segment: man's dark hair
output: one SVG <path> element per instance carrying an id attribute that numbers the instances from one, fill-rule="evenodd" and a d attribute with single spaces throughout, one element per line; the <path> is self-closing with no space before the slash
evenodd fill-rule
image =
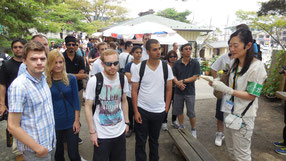
<path id="1" fill-rule="evenodd" d="M 128 47 L 133 44 L 132 43 L 131 41 L 126 41 L 125 44 L 125 49 L 127 49 L 127 47 Z"/>
<path id="2" fill-rule="evenodd" d="M 180 51 L 182 52 L 184 47 L 189 46 L 191 47 L 191 51 L 192 49 L 192 45 L 188 43 L 185 44 L 180 47 Z"/>
<path id="3" fill-rule="evenodd" d="M 116 48 L 117 47 L 115 42 L 110 42 L 109 44 L 111 48 L 115 50 Z"/>
<path id="4" fill-rule="evenodd" d="M 125 44 L 124 40 L 121 40 L 120 38 L 119 43 L 120 46 L 126 45 Z"/>
<path id="5" fill-rule="evenodd" d="M 132 55 L 135 51 L 135 50 L 140 49 L 142 52 L 142 47 L 137 45 L 133 46 L 133 47 L 130 53 L 128 53 Z"/>
<path id="6" fill-rule="evenodd" d="M 150 51 L 151 47 L 151 44 L 159 44 L 159 41 L 155 39 L 149 39 L 146 43 L 146 50 Z"/>
<path id="7" fill-rule="evenodd" d="M 240 24 L 236 26 L 236 30 L 242 29 L 249 30 L 250 30 L 248 25 L 244 24 Z"/>
<path id="8" fill-rule="evenodd" d="M 147 33 L 143 34 L 143 38 L 144 40 L 145 36 L 151 36 L 151 34 L 150 33 Z"/>
<path id="9" fill-rule="evenodd" d="M 18 42 L 19 42 L 23 45 L 24 45 L 28 42 L 24 39 L 20 38 L 17 38 L 13 39 L 13 40 L 11 44 L 11 49 L 12 49 L 14 44 Z"/>

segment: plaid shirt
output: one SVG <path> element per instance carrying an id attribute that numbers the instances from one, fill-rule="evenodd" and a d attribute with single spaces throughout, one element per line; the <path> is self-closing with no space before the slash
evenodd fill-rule
<path id="1" fill-rule="evenodd" d="M 20 124 L 22 129 L 39 144 L 45 147 L 50 151 L 55 147 L 56 143 L 55 129 L 55 125 L 53 109 L 52 100 L 50 90 L 48 84 L 46 83 L 46 79 L 44 75 L 41 76 L 41 80 L 39 80 L 30 75 L 27 70 L 24 73 L 16 78 L 10 86 L 8 90 L 8 98 L 9 112 L 23 113 L 22 114 L 21 120 Z M 19 151 L 29 150 L 27 151 L 34 151 L 19 141 L 17 141 L 17 146 Z"/>

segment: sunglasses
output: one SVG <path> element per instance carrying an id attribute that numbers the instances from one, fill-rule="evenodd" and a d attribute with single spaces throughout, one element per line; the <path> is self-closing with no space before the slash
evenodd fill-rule
<path id="1" fill-rule="evenodd" d="M 168 58 L 177 58 L 177 56 L 171 56 Z"/>
<path id="2" fill-rule="evenodd" d="M 193 50 L 190 48 L 184 48 L 184 50 Z"/>
<path id="3" fill-rule="evenodd" d="M 110 67 L 111 66 L 113 65 L 116 66 L 119 64 L 119 61 L 114 61 L 116 62 L 103 62 L 104 65 L 105 63 L 105 65 Z"/>
<path id="4" fill-rule="evenodd" d="M 77 46 L 77 44 L 68 44 L 65 46 Z"/>
<path id="5" fill-rule="evenodd" d="M 14 49 L 18 48 L 21 49 L 24 47 L 22 46 L 13 46 Z"/>

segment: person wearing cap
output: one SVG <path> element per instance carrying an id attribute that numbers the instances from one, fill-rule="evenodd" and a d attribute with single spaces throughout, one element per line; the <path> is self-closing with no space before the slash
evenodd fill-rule
<path id="1" fill-rule="evenodd" d="M 82 57 L 76 54 L 75 45 L 76 47 L 76 39 L 74 36 L 68 35 L 65 39 L 65 43 L 67 48 L 63 54 L 65 59 L 66 65 L 66 72 L 75 76 L 77 80 L 79 96 L 80 104 L 80 106 L 83 106 L 83 82 L 82 80 L 87 78 L 87 74 L 84 73 L 85 68 L 84 61 Z M 82 141 L 79 137 L 79 144 L 83 143 L 82 142 Z"/>
<path id="2" fill-rule="evenodd" d="M 55 41 L 52 40 L 51 42 L 50 51 L 56 48 L 55 45 Z"/>

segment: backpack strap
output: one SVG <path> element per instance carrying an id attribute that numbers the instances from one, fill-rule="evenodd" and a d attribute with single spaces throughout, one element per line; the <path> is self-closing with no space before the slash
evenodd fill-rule
<path id="1" fill-rule="evenodd" d="M 124 86 L 124 74 L 123 73 L 119 73 L 119 76 L 121 88 L 121 95 L 122 93 L 121 98 L 121 103 L 122 101 L 123 92 Z"/>
<path id="2" fill-rule="evenodd" d="M 167 84 L 168 72 L 168 68 L 167 63 L 162 60 L 163 73 L 164 77 L 164 84 L 165 82 L 164 91 L 164 101 L 166 101 L 166 88 Z"/>
<path id="3" fill-rule="evenodd" d="M 101 72 L 95 74 L 96 78 L 96 86 L 95 101 L 92 107 L 92 111 L 94 115 L 95 110 L 97 105 L 100 104 L 99 95 L 101 91 L 103 84 L 103 76 Z"/>
<path id="4" fill-rule="evenodd" d="M 137 93 L 139 93 L 141 82 L 144 75 L 145 70 L 146 66 L 147 60 L 144 60 L 143 62 L 142 60 L 139 71 L 139 75 L 140 79 L 139 80 L 139 84 Z"/>
<path id="5" fill-rule="evenodd" d="M 128 62 L 128 61 L 130 54 L 128 54 L 128 55 L 125 62 L 125 66 L 122 68 L 126 68 L 125 67 Z"/>

